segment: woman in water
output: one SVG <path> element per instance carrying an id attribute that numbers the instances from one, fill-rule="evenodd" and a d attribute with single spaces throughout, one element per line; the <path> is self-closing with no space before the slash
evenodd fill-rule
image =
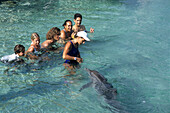
<path id="1" fill-rule="evenodd" d="M 60 29 L 56 27 L 51 28 L 47 33 L 46 36 L 46 41 L 45 41 L 41 44 L 41 48 L 43 48 L 47 50 L 54 50 L 59 49 L 52 46 L 55 46 L 56 43 L 60 43 L 61 42 L 62 43 L 59 37 L 60 35 Z"/>
<path id="2" fill-rule="evenodd" d="M 85 41 L 89 41 L 91 40 L 87 37 L 87 33 L 83 31 L 81 31 L 77 33 L 76 37 L 72 40 L 70 40 L 70 41 L 66 43 L 63 53 L 63 59 L 65 59 L 65 61 L 63 65 L 66 67 L 70 67 L 68 68 L 72 69 L 80 63 L 84 62 L 83 61 L 83 60 L 80 55 L 80 53 L 78 47 L 80 45 L 85 43 Z"/>

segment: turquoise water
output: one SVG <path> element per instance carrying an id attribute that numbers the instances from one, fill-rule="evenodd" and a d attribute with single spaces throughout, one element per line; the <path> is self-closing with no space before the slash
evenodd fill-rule
<path id="1" fill-rule="evenodd" d="M 12 68 L 1 63 L 0 64 L 0 113 L 32 113 L 36 112 L 41 113 L 105 113 L 118 112 L 141 113 L 169 113 L 170 99 L 170 22 L 169 24 L 170 16 L 170 0 L 99 0 L 101 1 L 81 0 L 76 1 L 66 0 L 63 1 L 59 0 L 34 0 L 30 1 L 26 0 L 19 0 L 15 3 L 11 2 L 4 2 L 0 4 L 0 57 L 8 54 L 12 54 L 14 46 L 19 43 L 24 45 L 27 50 L 31 42 L 30 39 L 31 33 L 36 32 L 40 35 L 41 42 L 45 41 L 45 36 L 48 30 L 55 26 L 63 29 L 62 25 L 66 19 L 73 20 L 73 15 L 78 12 L 83 15 L 83 19 L 82 24 L 84 24 L 88 30 L 92 27 L 96 30 L 94 34 L 89 34 L 89 36 L 92 41 L 80 46 L 80 51 L 84 61 L 81 65 L 81 68 L 76 71 L 76 74 L 66 77 L 62 77 L 69 74 L 64 68 L 62 64 L 64 61 L 61 56 L 61 53 L 52 53 L 48 56 L 52 59 L 41 63 L 37 63 L 29 65 L 23 65 L 18 69 Z M 120 103 L 122 109 L 118 109 L 111 106 L 105 102 L 103 97 L 98 94 L 93 88 L 86 89 L 81 92 L 77 91 L 81 88 L 81 86 L 89 82 L 88 74 L 84 70 L 85 67 L 98 71 L 105 76 L 108 80 L 118 91 L 117 101 Z"/>

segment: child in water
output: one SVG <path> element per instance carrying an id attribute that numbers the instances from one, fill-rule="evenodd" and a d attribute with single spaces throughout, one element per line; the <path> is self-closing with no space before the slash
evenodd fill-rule
<path id="1" fill-rule="evenodd" d="M 39 52 L 41 48 L 40 43 L 40 38 L 38 34 L 37 33 L 33 33 L 31 36 L 31 40 L 32 42 L 30 46 L 26 52 L 26 55 L 29 56 L 30 59 L 38 59 L 38 56 L 35 55 L 38 54 L 38 50 Z"/>
<path id="2" fill-rule="evenodd" d="M 6 63 L 10 63 L 16 61 L 22 61 L 18 58 L 25 55 L 25 47 L 22 45 L 19 44 L 15 46 L 14 49 L 14 53 L 12 55 L 8 55 L 4 56 L 0 59 L 2 61 L 0 62 Z"/>

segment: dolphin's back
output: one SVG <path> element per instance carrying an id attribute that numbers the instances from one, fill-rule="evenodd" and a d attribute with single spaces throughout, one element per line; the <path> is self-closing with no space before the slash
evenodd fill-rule
<path id="1" fill-rule="evenodd" d="M 93 83 L 95 83 L 94 86 L 95 84 L 95 89 L 96 89 L 101 93 L 102 92 L 103 94 L 103 90 L 105 92 L 111 92 L 109 91 L 117 93 L 115 92 L 117 91 L 113 88 L 112 84 L 108 83 L 106 78 L 101 74 L 97 71 L 93 70 L 92 70 L 85 68 L 85 69 L 88 73 L 90 75 L 90 79 L 91 78 Z"/>
<path id="2" fill-rule="evenodd" d="M 98 72 L 94 70 L 92 71 L 96 76 L 96 77 L 100 79 L 100 81 L 105 82 L 103 81 L 107 81 L 107 79 L 102 75 Z"/>

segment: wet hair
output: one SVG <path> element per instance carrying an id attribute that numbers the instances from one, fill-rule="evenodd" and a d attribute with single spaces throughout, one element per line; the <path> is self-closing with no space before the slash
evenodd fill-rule
<path id="1" fill-rule="evenodd" d="M 31 38 L 31 40 L 33 40 L 38 37 L 39 37 L 38 33 L 34 32 L 36 33 L 32 33 Z"/>
<path id="2" fill-rule="evenodd" d="M 80 13 L 76 13 L 74 16 L 75 21 L 79 16 L 82 20 L 82 15 Z"/>
<path id="3" fill-rule="evenodd" d="M 72 21 L 70 20 L 66 20 L 62 26 L 65 26 L 67 22 L 71 22 L 72 24 Z"/>
<path id="4" fill-rule="evenodd" d="M 51 28 L 49 31 L 48 31 L 46 35 L 46 39 L 49 40 L 54 39 L 54 36 L 57 35 L 55 34 L 60 35 L 60 29 L 56 27 Z"/>
<path id="5" fill-rule="evenodd" d="M 15 46 L 14 49 L 15 54 L 22 52 L 24 53 L 25 51 L 25 47 L 23 45 L 19 44 Z"/>

